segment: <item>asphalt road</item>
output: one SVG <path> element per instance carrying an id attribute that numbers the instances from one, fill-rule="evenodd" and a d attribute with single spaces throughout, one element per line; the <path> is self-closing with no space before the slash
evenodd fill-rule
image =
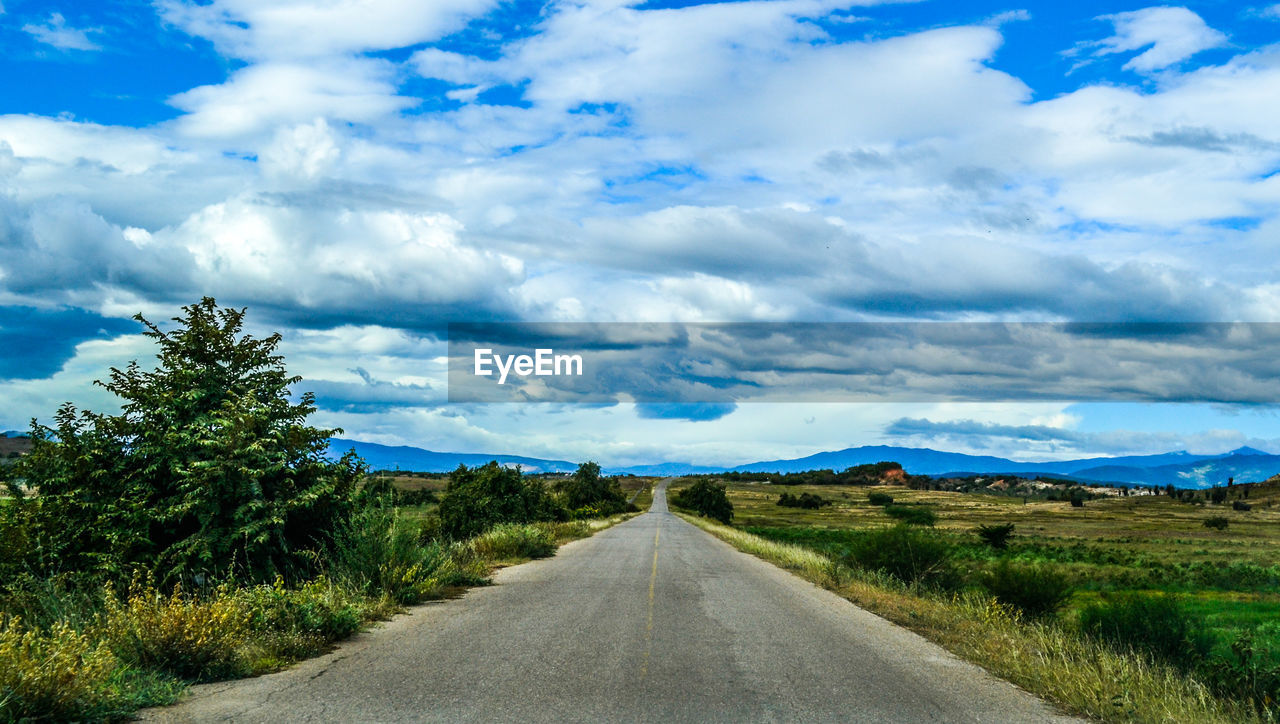
<path id="1" fill-rule="evenodd" d="M 668 512 L 662 483 L 649 513 L 562 548 L 555 557 L 499 571 L 495 586 L 475 589 L 458 599 L 424 605 L 291 670 L 253 679 L 199 686 L 179 706 L 144 711 L 143 719 L 161 721 L 500 721 L 523 722 L 601 721 L 1010 722 L 1068 721 L 1035 698 L 901 629 L 777 568 L 735 550 Z"/>

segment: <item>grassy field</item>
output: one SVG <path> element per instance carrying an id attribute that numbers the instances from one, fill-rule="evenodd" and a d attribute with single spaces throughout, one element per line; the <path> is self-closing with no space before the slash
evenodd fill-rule
<path id="1" fill-rule="evenodd" d="M 1228 701 L 1224 710 L 1189 705 L 1157 715 L 1148 703 L 1145 715 L 1120 715 L 1093 700 L 1105 689 L 1105 682 L 1080 683 L 1075 693 L 1063 688 L 1078 672 L 1010 668 L 1000 652 L 985 651 L 978 639 L 996 635 L 980 609 L 987 595 L 980 582 L 1002 562 L 1049 571 L 1069 584 L 1070 593 L 1059 613 L 1036 626 L 1065 640 L 1088 639 L 1077 632 L 1077 621 L 1085 608 L 1132 593 L 1175 595 L 1186 614 L 1198 620 L 1211 638 L 1212 656 L 1223 662 L 1232 658 L 1232 644 L 1248 633 L 1259 656 L 1253 662 L 1264 671 L 1280 666 L 1280 480 L 1260 484 L 1234 487 L 1225 504 L 1190 504 L 1152 495 L 1087 500 L 1084 505 L 983 494 L 908 489 L 901 486 L 779 486 L 756 483 L 729 483 L 726 491 L 734 506 L 733 533 L 718 531 L 722 537 L 743 536 L 735 545 L 784 565 L 882 615 L 917 630 L 954 651 L 1078 712 L 1105 719 L 1171 720 L 1246 717 Z M 892 528 L 899 522 L 868 497 L 874 493 L 891 496 L 895 507 L 930 510 L 937 518 L 929 533 L 946 544 L 955 575 L 946 590 L 922 590 L 858 568 L 855 551 L 874 532 Z M 1006 550 L 995 550 L 976 534 L 978 526 L 1014 525 Z M 818 495 L 830 504 L 814 509 L 778 506 L 783 493 Z M 1204 689 L 1192 677 L 1178 696 L 1190 703 L 1202 696 Z M 1020 633 L 1009 632 L 999 633 L 1027 646 L 1040 646 Z M 1207 528 L 1204 521 L 1218 517 L 1227 519 L 1226 529 Z M 1153 702 L 1153 680 L 1135 674 Z M 1232 510 L 1232 501 L 1246 495 L 1249 511 Z M 792 547 L 819 555 L 811 560 L 798 553 L 778 553 Z"/>

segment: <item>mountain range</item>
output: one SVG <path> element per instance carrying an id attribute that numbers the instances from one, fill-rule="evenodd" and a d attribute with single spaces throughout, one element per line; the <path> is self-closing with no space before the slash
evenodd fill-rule
<path id="1" fill-rule="evenodd" d="M 952 476 L 971 474 L 1048 475 L 1084 481 L 1148 485 L 1173 485 L 1184 488 L 1203 488 L 1226 483 L 1229 477 L 1240 483 L 1260 481 L 1280 473 L 1280 456 L 1246 446 L 1218 455 L 1193 454 L 1183 451 L 1141 456 L 1097 457 L 1061 461 L 1021 462 L 993 456 L 980 456 L 934 450 L 880 445 L 855 447 L 797 458 L 761 461 L 730 467 L 699 466 L 680 462 L 669 462 L 608 468 L 606 473 L 663 476 L 733 471 L 746 472 L 795 472 L 817 469 L 842 470 L 856 465 L 884 461 L 898 461 L 910 474 Z M 334 438 L 330 448 L 336 455 L 352 448 L 375 469 L 432 472 L 447 472 L 462 464 L 473 466 L 495 460 L 504 465 L 520 465 L 526 472 L 572 472 L 578 465 L 570 461 L 506 455 L 437 452 L 409 446 L 392 446 Z"/>

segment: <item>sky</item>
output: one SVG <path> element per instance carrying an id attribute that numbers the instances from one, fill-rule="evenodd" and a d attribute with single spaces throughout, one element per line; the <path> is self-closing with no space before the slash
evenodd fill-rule
<path id="1" fill-rule="evenodd" d="M 1280 322 L 1280 4 L 1214 1 L 1160 6 L 1137 3 L 854 2 L 799 0 L 735 3 L 447 0 L 229 0 L 84 3 L 2 0 L 0 22 L 0 429 L 25 429 L 33 417 L 47 422 L 62 401 L 106 412 L 115 402 L 91 381 L 134 358 L 147 365 L 155 352 L 132 315 L 163 321 L 206 295 L 247 310 L 254 333 L 281 332 L 287 364 L 317 396 L 316 424 L 343 427 L 347 437 L 447 451 L 506 453 L 629 464 L 668 460 L 731 465 L 865 444 L 900 444 L 1035 459 L 1173 451 L 1222 452 L 1245 444 L 1280 453 L 1280 418 L 1273 403 L 1013 400 L 660 404 L 450 404 L 444 331 L 449 322 Z"/>

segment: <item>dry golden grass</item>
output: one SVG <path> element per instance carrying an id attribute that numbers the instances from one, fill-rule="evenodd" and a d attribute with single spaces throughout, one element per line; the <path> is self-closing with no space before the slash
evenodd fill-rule
<path id="1" fill-rule="evenodd" d="M 65 622 L 58 623 L 47 632 L 28 629 L 16 618 L 0 624 L 0 720 L 18 721 L 28 712 L 40 712 L 49 718 L 67 720 L 93 716 L 110 706 L 110 702 L 103 702 L 101 692 L 107 689 L 108 682 L 120 664 L 105 643 L 92 641 L 90 637 L 74 630 Z"/>

